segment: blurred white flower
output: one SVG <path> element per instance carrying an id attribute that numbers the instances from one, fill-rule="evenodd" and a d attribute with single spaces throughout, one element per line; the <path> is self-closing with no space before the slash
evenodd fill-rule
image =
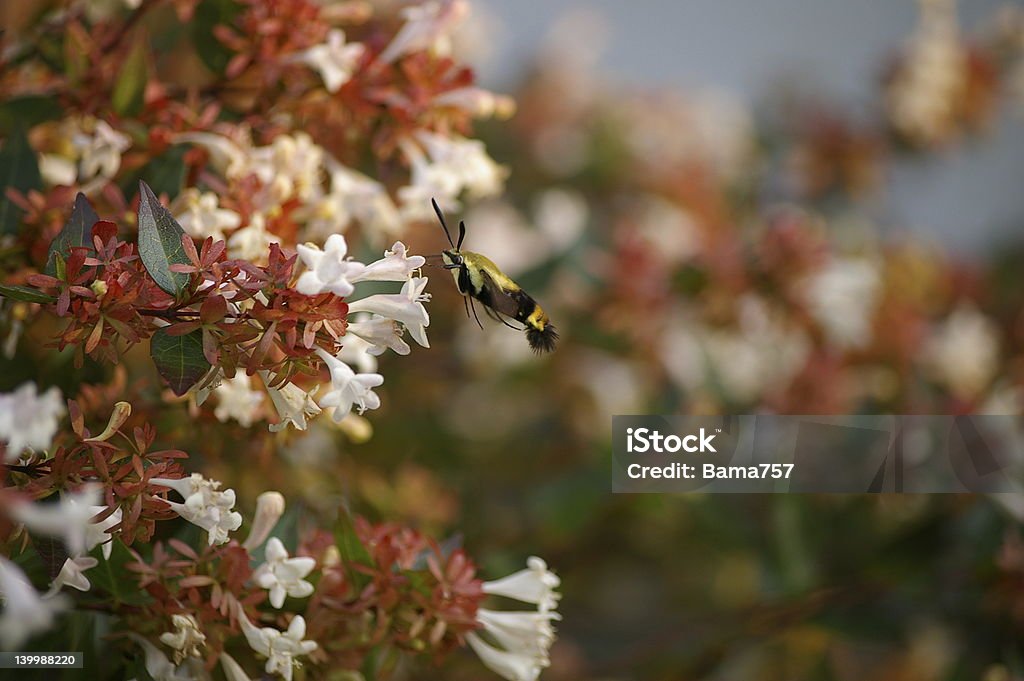
<path id="1" fill-rule="evenodd" d="M 362 323 L 372 318 L 372 315 L 361 314 L 356 316 L 357 322 L 353 321 L 352 315 L 349 319 L 349 328 L 342 342 L 341 351 L 335 356 L 340 360 L 351 366 L 355 367 L 361 373 L 376 373 L 378 366 L 377 356 L 384 351 L 377 352 L 379 347 L 357 335 L 351 332 L 352 323 Z M 394 325 L 394 320 L 387 320 Z"/>
<path id="2" fill-rule="evenodd" d="M 236 530 L 241 526 L 242 518 L 240 514 L 232 510 L 235 503 L 235 492 L 231 489 L 219 491 L 221 485 L 220 481 L 208 480 L 196 472 L 189 477 L 180 479 L 152 478 L 150 484 L 171 488 L 178 492 L 184 499 L 184 503 L 164 500 L 178 516 L 208 531 L 209 545 L 226 543 L 229 539 L 228 532 Z"/>
<path id="3" fill-rule="evenodd" d="M 920 21 L 909 41 L 894 77 L 888 85 L 885 102 L 892 125 L 915 142 L 930 144 L 942 142 L 951 131 L 959 111 L 958 102 L 964 95 L 967 84 L 966 75 L 969 56 L 960 39 L 954 0 L 920 0 Z"/>
<path id="4" fill-rule="evenodd" d="M 304 202 L 312 199 L 320 191 L 324 168 L 325 151 L 304 132 L 298 132 L 292 135 L 278 135 L 269 146 L 253 148 L 249 156 L 250 167 L 264 185 L 267 193 L 256 200 L 263 203 L 264 210 L 268 210 L 294 197 Z"/>
<path id="5" fill-rule="evenodd" d="M 243 611 L 239 607 L 238 620 L 249 646 L 257 653 L 266 657 L 265 671 L 269 674 L 280 674 L 285 681 L 291 681 L 294 668 L 300 664 L 298 657 L 307 655 L 317 649 L 317 643 L 310 640 L 303 640 L 307 626 L 302 615 L 295 615 L 285 633 L 269 627 L 258 628 L 249 621 Z"/>
<path id="6" fill-rule="evenodd" d="M 784 388 L 804 366 L 810 351 L 810 340 L 803 331 L 788 324 L 784 316 L 773 311 L 765 301 L 754 295 L 745 295 L 739 302 L 737 326 L 724 328 L 709 326 L 680 312 L 668 316 L 672 321 L 663 336 L 660 355 L 668 373 L 683 389 L 695 394 L 721 392 L 721 399 L 737 403 L 748 403 L 756 400 L 767 392 Z"/>
<path id="7" fill-rule="evenodd" d="M 226 422 L 230 419 L 234 419 L 244 427 L 250 427 L 255 419 L 259 417 L 263 401 L 263 392 L 253 389 L 250 377 L 241 370 L 233 378 L 224 380 L 213 391 L 218 401 L 214 413 L 219 421 Z"/>
<path id="8" fill-rule="evenodd" d="M 424 2 L 407 6 L 401 12 L 405 22 L 400 30 L 378 57 L 379 62 L 389 63 L 406 54 L 418 51 L 429 50 L 439 55 L 448 55 L 451 50 L 451 33 L 469 15 L 470 7 L 467 0 L 430 0 Z"/>
<path id="9" fill-rule="evenodd" d="M 405 244 L 397 240 L 392 246 L 390 250 L 385 250 L 383 258 L 366 265 L 362 271 L 349 278 L 353 283 L 365 281 L 399 281 L 403 282 L 409 279 L 415 271 L 422 267 L 426 261 L 424 257 L 419 255 L 409 256 Z"/>
<path id="10" fill-rule="evenodd" d="M 482 586 L 483 592 L 490 595 L 506 597 L 529 603 L 537 604 L 542 614 L 556 609 L 560 595 L 556 590 L 560 583 L 560 579 L 548 567 L 544 560 L 532 555 L 527 561 L 527 568 L 497 580 L 484 582 Z"/>
<path id="11" fill-rule="evenodd" d="M 802 287 L 811 316 L 821 325 L 829 341 L 841 349 L 862 348 L 871 340 L 872 319 L 881 289 L 881 280 L 878 267 L 874 262 L 856 258 L 835 258 L 819 271 L 811 275 Z"/>
<path id="12" fill-rule="evenodd" d="M 971 303 L 963 302 L 939 325 L 925 346 L 924 361 L 931 374 L 942 383 L 957 397 L 964 400 L 976 398 L 985 391 L 997 372 L 999 357 L 999 336 L 997 326 Z"/>
<path id="13" fill-rule="evenodd" d="M 285 511 L 285 499 L 281 493 L 274 491 L 267 491 L 257 496 L 257 505 L 249 535 L 243 543 L 243 547 L 250 552 L 261 545 L 267 538 Z"/>
<path id="14" fill-rule="evenodd" d="M 172 212 L 184 231 L 194 238 L 203 239 L 211 236 L 216 240 L 225 239 L 224 231 L 236 229 L 241 223 L 241 216 L 233 210 L 219 208 L 217 195 L 211 192 L 200 193 L 198 189 L 191 187 L 184 190 L 173 203 L 171 207 Z"/>
<path id="15" fill-rule="evenodd" d="M 42 178 L 49 186 L 71 186 L 75 184 L 78 176 L 77 166 L 73 160 L 58 154 L 40 154 L 39 169 Z"/>
<path id="16" fill-rule="evenodd" d="M 266 229 L 266 219 L 262 213 L 254 213 L 250 218 L 248 225 L 234 232 L 227 241 L 227 251 L 230 258 L 254 261 L 265 261 L 270 243 L 279 242 L 278 238 Z"/>
<path id="17" fill-rule="evenodd" d="M 62 595 L 47 599 L 42 599 L 20 568 L 8 559 L 0 556 L 0 597 L 4 606 L 0 616 L 0 650 L 17 650 L 33 635 L 47 631 L 53 626 L 56 615 L 67 609 L 69 601 Z"/>
<path id="18" fill-rule="evenodd" d="M 196 620 L 191 614 L 174 614 L 171 618 L 174 630 L 166 632 L 160 635 L 159 639 L 162 643 L 175 650 L 174 660 L 177 665 L 187 657 L 200 658 L 205 647 L 206 636 L 202 633 Z"/>
<path id="19" fill-rule="evenodd" d="M 424 289 L 429 279 L 425 277 L 412 277 L 404 284 L 400 294 L 377 294 L 349 303 L 349 313 L 367 312 L 402 323 L 414 339 L 423 347 L 429 347 L 425 329 L 429 324 L 429 315 L 422 303 L 430 300 L 430 294 L 424 293 Z"/>
<path id="20" fill-rule="evenodd" d="M 306 64 L 320 74 L 328 91 L 334 93 L 350 80 L 354 70 L 365 51 L 365 47 L 359 43 L 346 43 L 344 31 L 337 29 L 333 29 L 328 32 L 326 43 L 313 46 L 296 56 L 296 60 Z"/>
<path id="21" fill-rule="evenodd" d="M 366 265 L 346 258 L 347 244 L 343 235 L 333 234 L 326 240 L 324 250 L 313 244 L 299 244 L 297 248 L 299 257 L 308 269 L 299 278 L 296 284 L 296 290 L 304 295 L 315 295 L 329 291 L 342 298 L 351 294 L 354 288 L 351 280 L 364 272 Z"/>
<path id="22" fill-rule="evenodd" d="M 14 505 L 11 509 L 11 516 L 26 527 L 29 532 L 60 539 L 70 556 L 79 556 L 93 548 L 108 537 L 102 526 L 90 522 L 91 518 L 105 507 L 97 505 L 102 497 L 101 487 L 97 484 L 89 484 L 75 492 L 62 494 L 58 503 L 25 502 Z M 103 523 L 109 528 L 109 522 Z"/>
<path id="23" fill-rule="evenodd" d="M 482 141 L 420 130 L 414 134 L 415 140 L 404 139 L 400 145 L 411 166 L 411 184 L 398 190 L 398 194 L 402 204 L 402 214 L 408 220 L 427 218 L 433 216 L 430 200 L 435 199 L 445 208 L 457 207 L 457 196 L 464 190 L 474 199 L 501 193 L 508 170 L 489 157 Z"/>
<path id="24" fill-rule="evenodd" d="M 333 408 L 332 419 L 339 423 L 356 405 L 360 414 L 367 410 L 377 409 L 380 405 L 380 398 L 371 390 L 383 384 L 383 376 L 375 373 L 357 374 L 346 364 L 336 357 L 332 356 L 321 348 L 316 348 L 317 353 L 329 368 L 331 377 L 331 388 L 320 401 L 320 406 Z"/>
<path id="25" fill-rule="evenodd" d="M 84 183 L 94 179 L 101 180 L 108 180 L 116 175 L 120 167 L 122 153 L 131 146 L 130 138 L 114 129 L 103 120 L 97 120 L 92 134 L 82 131 L 72 136 L 72 144 L 79 155 L 79 180 Z"/>
<path id="26" fill-rule="evenodd" d="M 145 658 L 144 662 L 146 670 L 154 681 L 198 681 L 209 678 L 199 661 L 192 658 L 187 659 L 183 665 L 175 666 L 160 649 L 146 639 L 133 632 L 128 632 L 127 636 L 140 645 L 143 649 Z"/>
<path id="27" fill-rule="evenodd" d="M 511 97 L 497 94 L 479 87 L 469 86 L 446 91 L 434 98 L 434 105 L 458 108 L 477 118 L 485 118 L 496 117 L 502 119 L 509 118 L 515 111 L 515 102 Z"/>
<path id="28" fill-rule="evenodd" d="M 60 418 L 65 414 L 65 408 L 59 388 L 53 387 L 38 395 L 36 383 L 28 382 L 19 386 L 14 392 L 0 394 L 0 440 L 7 441 L 4 463 L 10 463 L 17 460 L 22 452 L 27 449 L 40 452 L 48 450 L 58 429 Z"/>
<path id="29" fill-rule="evenodd" d="M 238 179 L 250 173 L 249 154 L 251 150 L 251 145 L 244 146 L 223 135 L 206 132 L 193 132 L 174 135 L 172 142 L 193 144 L 203 147 L 209 153 L 211 165 L 227 179 Z"/>
<path id="30" fill-rule="evenodd" d="M 583 232 L 590 217 L 589 207 L 584 196 L 577 191 L 558 188 L 552 188 L 541 193 L 534 202 L 534 222 L 555 252 L 563 252 L 574 244 Z M 678 238 L 680 234 L 673 234 L 674 238 Z"/>
<path id="31" fill-rule="evenodd" d="M 280 431 L 290 425 L 298 430 L 303 431 L 307 429 L 307 416 L 314 416 L 322 412 L 312 397 L 319 386 L 309 393 L 289 382 L 277 388 L 270 385 L 271 379 L 267 372 L 261 371 L 268 392 L 279 417 L 278 423 L 269 425 L 269 431 L 274 432 Z"/>
<path id="32" fill-rule="evenodd" d="M 272 606 L 279 609 L 283 606 L 286 595 L 295 598 L 304 598 L 312 594 L 314 589 L 312 584 L 304 579 L 315 567 L 316 561 L 311 557 L 299 557 L 291 558 L 280 540 L 274 536 L 268 540 L 265 552 L 266 562 L 259 566 L 253 574 L 253 579 L 261 588 L 269 590 L 269 599 Z"/>
<path id="33" fill-rule="evenodd" d="M 56 578 L 52 581 L 48 592 L 42 597 L 49 598 L 58 593 L 65 585 L 77 590 L 85 592 L 91 588 L 91 583 L 84 573 L 86 570 L 97 567 L 99 560 L 90 556 L 80 556 L 73 558 L 67 558 Z"/>
<path id="34" fill-rule="evenodd" d="M 226 653 L 221 653 L 219 659 L 227 681 L 252 681 L 235 659 Z"/>

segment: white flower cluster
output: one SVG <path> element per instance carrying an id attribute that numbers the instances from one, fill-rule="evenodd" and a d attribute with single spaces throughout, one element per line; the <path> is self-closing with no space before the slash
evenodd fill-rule
<path id="1" fill-rule="evenodd" d="M 6 441 L 6 452 L 4 456 L 4 463 L 12 463 L 17 460 L 25 450 L 43 452 L 51 446 L 53 438 L 58 428 L 60 418 L 64 415 L 65 409 L 60 391 L 54 386 L 40 395 L 35 383 L 29 382 L 23 384 L 13 392 L 0 394 L 0 441 Z"/>
<path id="2" fill-rule="evenodd" d="M 231 489 L 220 491 L 221 482 L 208 480 L 198 473 L 193 473 L 190 477 L 177 479 L 161 478 L 153 478 L 150 484 L 171 488 L 184 498 L 184 503 L 165 501 L 179 516 L 207 531 L 209 545 L 224 544 L 229 540 L 228 532 L 239 529 L 242 521 L 241 515 L 233 510 L 235 502 L 235 492 Z"/>
<path id="3" fill-rule="evenodd" d="M 99 564 L 98 559 L 86 554 L 101 544 L 103 558 L 108 560 L 112 552 L 111 531 L 122 521 L 122 512 L 119 507 L 102 520 L 94 522 L 95 517 L 108 511 L 108 507 L 101 504 L 102 494 L 99 485 L 90 484 L 78 491 L 62 495 L 57 503 L 38 503 L 24 502 L 16 504 L 11 508 L 11 518 L 24 525 L 30 533 L 60 540 L 68 555 L 57 576 L 52 580 L 49 591 L 41 597 L 20 590 L 16 582 L 14 588 L 21 598 L 13 602 L 38 611 L 33 614 L 21 613 L 39 623 L 52 621 L 53 606 L 43 604 L 51 600 L 62 603 L 57 595 L 64 586 L 87 592 L 92 586 L 85 572 Z M 10 635 L 3 634 L 3 624 L 0 622 L 0 640 Z M 6 609 L 3 617 L 9 615 Z"/>
<path id="4" fill-rule="evenodd" d="M 290 382 L 278 386 L 272 373 L 264 371 L 259 373 L 278 415 L 278 423 L 269 425 L 271 431 L 279 431 L 290 425 L 298 430 L 307 430 L 309 419 L 330 408 L 333 421 L 341 423 L 355 407 L 360 413 L 380 406 L 380 399 L 371 390 L 383 384 L 383 377 L 377 373 L 375 357 L 390 349 L 400 355 L 409 354 L 410 348 L 403 338 L 406 331 L 421 346 L 430 347 L 426 332 L 430 319 L 424 304 L 430 297 L 424 290 L 429 279 L 413 275 L 425 264 L 425 257 L 410 254 L 403 242 L 395 242 L 380 260 L 365 264 L 348 258 L 344 235 L 334 234 L 327 239 L 323 249 L 313 244 L 298 245 L 299 256 L 306 268 L 296 283 L 296 290 L 306 296 L 329 292 L 346 298 L 354 293 L 358 284 L 364 282 L 404 282 L 400 292 L 372 294 L 349 303 L 350 322 L 339 353 L 332 355 L 318 348 L 317 352 L 330 370 L 331 384 L 318 401 L 312 396 L 320 391 L 318 386 L 308 393 Z M 262 416 L 265 402 L 264 394 L 248 375 L 240 372 L 230 379 L 219 378 L 204 382 L 205 388 L 196 391 L 196 402 L 201 403 L 209 392 L 219 400 L 214 412 L 220 421 L 235 420 L 247 428 Z M 360 367 L 358 374 L 350 365 Z"/>
<path id="5" fill-rule="evenodd" d="M 306 630 L 306 624 L 302 615 L 295 615 L 285 633 L 271 627 L 259 628 L 250 622 L 243 611 L 239 608 L 238 619 L 245 637 L 250 647 L 258 654 L 268 658 L 264 670 L 269 674 L 278 674 L 286 681 L 291 681 L 295 667 L 300 666 L 299 657 L 310 653 L 317 649 L 318 644 L 310 640 L 303 640 Z"/>
<path id="6" fill-rule="evenodd" d="M 529 557 L 526 568 L 501 579 L 483 583 L 483 591 L 488 594 L 508 598 L 536 605 L 536 611 L 499 611 L 482 608 L 478 609 L 477 622 L 498 646 L 492 645 L 474 631 L 467 635 L 467 641 L 486 666 L 510 681 L 536 681 L 542 670 L 550 664 L 548 652 L 555 639 L 555 633 L 552 621 L 559 620 L 560 616 L 555 610 L 560 596 L 556 590 L 561 582 L 540 557 Z"/>
<path id="7" fill-rule="evenodd" d="M 41 177 L 50 185 L 78 186 L 81 192 L 91 194 L 99 190 L 116 175 L 121 166 L 122 155 L 131 145 L 131 138 L 113 128 L 105 121 L 89 118 L 69 118 L 63 122 L 59 131 L 60 153 L 45 153 L 40 155 L 39 166 Z"/>

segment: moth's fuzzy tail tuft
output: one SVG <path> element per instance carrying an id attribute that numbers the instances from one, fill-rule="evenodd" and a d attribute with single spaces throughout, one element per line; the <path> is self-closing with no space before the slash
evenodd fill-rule
<path id="1" fill-rule="evenodd" d="M 556 342 L 559 336 L 553 325 L 547 323 L 541 331 L 529 325 L 526 329 L 526 334 L 528 342 L 531 348 L 538 354 L 545 352 L 550 352 L 554 350 Z"/>

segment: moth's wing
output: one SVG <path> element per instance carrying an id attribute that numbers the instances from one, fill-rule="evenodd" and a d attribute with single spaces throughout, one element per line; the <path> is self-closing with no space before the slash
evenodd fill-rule
<path id="1" fill-rule="evenodd" d="M 521 331 L 524 329 L 512 325 L 505 316 L 488 306 L 484 306 L 485 313 L 491 318 L 517 331 Z"/>
<path id="2" fill-rule="evenodd" d="M 483 286 L 481 294 L 478 298 L 487 308 L 518 321 L 522 307 L 521 297 L 525 295 L 521 290 L 509 291 L 502 288 L 496 283 L 485 270 L 481 270 Z"/>

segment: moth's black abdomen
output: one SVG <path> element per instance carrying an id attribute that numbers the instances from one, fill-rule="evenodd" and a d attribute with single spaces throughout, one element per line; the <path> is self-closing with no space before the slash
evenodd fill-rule
<path id="1" fill-rule="evenodd" d="M 531 326 L 526 326 L 526 337 L 531 348 L 537 353 L 550 352 L 554 350 L 556 342 L 559 337 L 553 325 L 547 323 L 541 331 Z"/>

